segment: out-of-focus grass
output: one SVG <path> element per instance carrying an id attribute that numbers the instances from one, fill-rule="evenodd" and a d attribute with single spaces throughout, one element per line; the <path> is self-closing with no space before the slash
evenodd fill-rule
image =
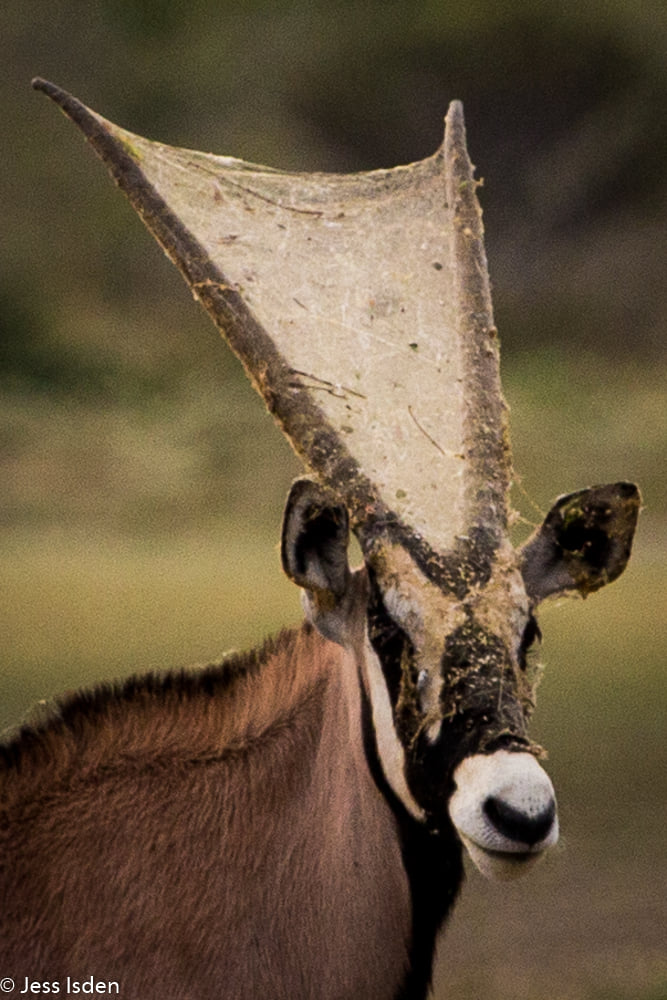
<path id="1" fill-rule="evenodd" d="M 162 669 L 217 657 L 231 648 L 246 648 L 281 626 L 300 620 L 297 591 L 281 575 L 275 535 L 249 534 L 242 524 L 227 524 L 224 532 L 187 535 L 144 542 L 105 536 L 22 531 L 5 540 L 5 565 L 3 571 L 3 694 L 0 709 L 0 728 L 17 722 L 35 701 L 81 685 L 150 669 Z"/>
<path id="2" fill-rule="evenodd" d="M 634 811 L 667 809 L 667 743 L 665 739 L 667 622 L 667 593 L 664 563 L 641 546 L 624 579 L 582 602 L 559 601 L 543 612 L 545 675 L 540 691 L 539 730 L 546 743 L 554 746 L 554 765 L 576 798 L 582 798 L 590 825 L 596 825 L 595 815 L 601 808 L 617 810 L 621 794 L 623 823 L 628 823 Z"/>
<path id="3" fill-rule="evenodd" d="M 629 361 L 622 363 L 583 350 L 572 356 L 542 351 L 508 358 L 502 375 L 509 406 L 517 485 L 513 497 L 515 505 L 531 522 L 537 522 L 555 496 L 588 485 L 625 479 L 637 482 L 641 486 L 646 509 L 640 523 L 639 538 L 666 557 L 667 493 L 667 364 L 657 362 L 647 365 Z"/>

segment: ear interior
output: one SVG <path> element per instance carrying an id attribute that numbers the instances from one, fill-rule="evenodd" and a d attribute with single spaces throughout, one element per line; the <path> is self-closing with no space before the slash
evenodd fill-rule
<path id="1" fill-rule="evenodd" d="M 322 596 L 328 593 L 335 600 L 342 598 L 347 589 L 350 575 L 347 557 L 347 550 L 349 538 L 349 521 L 347 509 L 330 490 L 309 479 L 299 479 L 293 485 L 287 501 L 284 518 L 281 547 L 282 562 L 285 573 L 299 586 L 310 592 L 318 593 Z"/>
<path id="2" fill-rule="evenodd" d="M 624 570 L 629 558 L 641 502 L 639 491 L 634 484 L 622 482 L 585 489 L 560 497 L 555 503 L 541 527 L 522 548 L 520 555 L 524 580 L 529 597 L 536 603 L 553 594 L 576 590 L 584 597 L 617 578 Z"/>

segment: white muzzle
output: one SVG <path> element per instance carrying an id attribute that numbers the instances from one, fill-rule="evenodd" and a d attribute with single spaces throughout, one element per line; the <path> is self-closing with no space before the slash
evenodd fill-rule
<path id="1" fill-rule="evenodd" d="M 551 780 L 530 753 L 500 750 L 490 755 L 476 755 L 463 760 L 454 773 L 456 787 L 449 805 L 450 816 L 471 858 L 482 874 L 492 879 L 507 880 L 523 875 L 558 839 L 558 822 L 555 796 Z"/>

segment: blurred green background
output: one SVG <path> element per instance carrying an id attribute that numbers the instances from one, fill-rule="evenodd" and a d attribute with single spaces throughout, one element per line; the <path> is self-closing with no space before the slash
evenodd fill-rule
<path id="1" fill-rule="evenodd" d="M 666 485 L 667 14 L 663 2 L 610 0 L 572 4 L 516 2 L 227 2 L 24 0 L 0 10 L 3 58 L 0 278 L 0 527 L 2 542 L 0 729 L 18 723 L 37 700 L 99 678 L 213 657 L 299 619 L 298 594 L 281 578 L 277 545 L 284 494 L 299 466 L 212 326 L 75 130 L 28 82 L 37 74 L 53 80 L 114 121 L 151 138 L 289 169 L 355 170 L 406 163 L 435 151 L 449 99 L 464 100 L 471 156 L 479 168 L 496 317 L 503 342 L 503 381 L 511 409 L 517 483 L 514 499 L 524 536 L 559 492 L 624 477 L 641 483 L 646 504 L 631 566 L 620 582 L 586 602 L 558 603 L 542 612 L 545 670 L 534 734 L 547 745 L 561 807 L 563 846 L 520 885 L 492 886 L 472 874 L 442 950 L 435 995 L 475 1000 L 664 1000 L 667 995 Z"/>

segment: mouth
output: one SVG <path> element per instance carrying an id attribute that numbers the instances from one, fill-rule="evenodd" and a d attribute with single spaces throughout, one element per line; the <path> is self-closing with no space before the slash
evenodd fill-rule
<path id="1" fill-rule="evenodd" d="M 510 881 L 520 878 L 534 867 L 547 853 L 547 848 L 512 851 L 493 850 L 479 845 L 458 831 L 459 835 L 473 863 L 483 876 L 495 881 Z"/>

